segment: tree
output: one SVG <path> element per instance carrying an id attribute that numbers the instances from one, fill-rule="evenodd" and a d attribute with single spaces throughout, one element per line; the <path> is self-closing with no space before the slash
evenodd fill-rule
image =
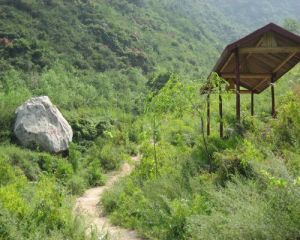
<path id="1" fill-rule="evenodd" d="M 152 92 L 148 99 L 148 104 L 146 108 L 147 119 L 150 119 L 152 130 L 152 140 L 154 151 L 154 155 L 156 174 L 158 174 L 158 162 L 156 150 L 158 131 L 160 122 L 166 114 L 170 114 L 180 119 L 185 113 L 199 117 L 200 121 L 201 136 L 204 145 L 208 160 L 211 168 L 212 164 L 212 158 L 208 149 L 208 140 L 206 134 L 204 124 L 205 126 L 206 107 L 207 99 L 205 94 L 199 94 L 199 89 L 205 88 L 207 84 L 203 85 L 203 88 L 198 82 L 190 81 L 183 83 L 180 79 L 178 75 L 172 74 L 170 77 L 165 83 L 163 87 L 157 92 Z M 223 91 L 224 87 L 224 80 L 220 78 L 217 74 L 212 74 L 209 80 L 209 88 L 210 94 L 224 95 L 225 91 Z M 202 82 L 207 82 L 203 80 Z"/>
<path id="2" fill-rule="evenodd" d="M 300 34 L 300 22 L 294 19 L 288 18 L 287 17 L 284 21 L 283 26 L 288 30 L 297 34 Z"/>

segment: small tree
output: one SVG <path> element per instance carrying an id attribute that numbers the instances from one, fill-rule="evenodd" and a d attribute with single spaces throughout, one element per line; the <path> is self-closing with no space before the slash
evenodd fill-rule
<path id="1" fill-rule="evenodd" d="M 201 85 L 198 81 L 181 82 L 178 75 L 172 74 L 164 86 L 160 90 L 149 95 L 146 110 L 146 117 L 151 120 L 152 135 L 152 139 L 154 154 L 156 176 L 160 170 L 158 169 L 157 146 L 159 126 L 159 123 L 164 115 L 170 113 L 179 118 L 183 116 L 186 112 L 197 116 L 200 118 L 200 123 L 201 135 L 207 156 L 211 169 L 212 163 L 212 158 L 208 149 L 208 139 L 205 130 L 205 122 L 207 98 L 207 94 L 215 95 L 215 94 L 224 96 L 226 92 L 224 87 L 227 83 L 216 74 L 212 73 L 209 79 L 209 82 Z M 198 89 L 207 89 L 206 94 L 200 94 Z"/>
<path id="2" fill-rule="evenodd" d="M 288 18 L 287 17 L 284 21 L 283 26 L 288 30 L 297 34 L 300 34 L 300 22 L 294 19 Z"/>

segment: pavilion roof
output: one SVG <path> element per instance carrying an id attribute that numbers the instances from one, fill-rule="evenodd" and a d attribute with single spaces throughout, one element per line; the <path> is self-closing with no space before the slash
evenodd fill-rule
<path id="1" fill-rule="evenodd" d="M 260 93 L 270 86 L 271 81 L 276 82 L 281 77 L 295 66 L 300 60 L 300 36 L 296 35 L 273 23 L 267 25 L 240 39 L 228 45 L 224 50 L 212 71 L 217 73 L 229 83 L 229 89 L 235 89 L 236 69 L 235 53 L 238 51 L 240 62 L 240 85 L 250 91 L 256 93 Z"/>

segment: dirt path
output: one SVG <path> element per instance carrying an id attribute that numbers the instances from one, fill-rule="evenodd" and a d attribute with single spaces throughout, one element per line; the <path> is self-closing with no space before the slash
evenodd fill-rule
<path id="1" fill-rule="evenodd" d="M 115 183 L 121 178 L 130 174 L 134 167 L 127 163 L 124 163 L 122 166 L 120 171 L 114 172 L 109 175 L 105 186 L 93 188 L 86 191 L 83 196 L 77 199 L 75 207 L 76 212 L 82 215 L 87 217 L 91 222 L 90 227 L 88 231 L 90 232 L 91 230 L 96 228 L 100 233 L 104 234 L 108 234 L 110 240 L 143 240 L 138 237 L 135 231 L 131 231 L 123 228 L 111 225 L 108 218 L 104 216 L 102 216 L 101 211 L 97 206 L 101 199 L 102 195 L 104 191 L 112 187 L 114 183 Z M 139 161 L 139 156 L 131 158 L 135 162 Z"/>

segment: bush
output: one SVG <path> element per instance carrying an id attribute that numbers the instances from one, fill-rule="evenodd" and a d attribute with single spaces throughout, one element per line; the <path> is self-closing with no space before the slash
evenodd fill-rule
<path id="1" fill-rule="evenodd" d="M 0 159 L 0 186 L 4 186 L 15 181 L 16 181 L 17 177 L 15 173 L 14 168 L 10 165 L 3 159 Z"/>
<path id="2" fill-rule="evenodd" d="M 111 170 L 118 169 L 120 165 L 121 161 L 125 160 L 125 156 L 124 151 L 120 148 L 116 147 L 111 144 L 106 144 L 102 149 L 100 153 L 100 161 L 103 168 L 107 170 Z"/>
<path id="3" fill-rule="evenodd" d="M 0 202 L 2 203 L 2 207 L 7 210 L 10 214 L 15 215 L 16 215 L 21 218 L 25 216 L 29 213 L 30 209 L 26 202 L 23 198 L 18 185 L 14 184 L 11 184 L 0 188 Z"/>
<path id="4" fill-rule="evenodd" d="M 83 193 L 87 186 L 86 180 L 82 177 L 77 175 L 73 175 L 68 181 L 66 185 L 68 190 L 71 194 L 75 195 L 79 195 Z"/>
<path id="5" fill-rule="evenodd" d="M 69 147 L 69 154 L 68 159 L 72 166 L 74 172 L 76 173 L 78 171 L 80 163 L 81 158 L 81 154 L 80 153 L 77 149 L 77 146 L 75 144 L 71 143 Z"/>
<path id="6" fill-rule="evenodd" d="M 218 172 L 218 182 L 223 185 L 226 181 L 230 180 L 233 176 L 237 175 L 241 175 L 248 178 L 252 177 L 254 175 L 254 171 L 250 163 L 243 158 L 242 154 L 241 154 L 235 150 L 227 150 L 217 153 L 214 155 L 216 164 L 218 167 L 217 174 Z"/>
<path id="7" fill-rule="evenodd" d="M 299 96 L 294 95 L 290 93 L 283 98 L 282 103 L 278 110 L 279 114 L 278 115 L 278 121 L 273 122 L 273 134 L 270 136 L 274 138 L 276 145 L 284 145 L 283 147 L 289 148 L 291 146 L 298 147 L 300 144 L 300 111 Z"/>
<path id="8" fill-rule="evenodd" d="M 49 154 L 42 154 L 43 155 L 40 155 L 39 163 L 38 161 L 40 167 L 42 171 L 45 171 L 50 174 L 54 175 L 57 179 L 62 181 L 63 182 L 64 182 L 71 177 L 73 173 L 73 169 L 71 164 L 65 159 L 53 156 Z"/>
<path id="9" fill-rule="evenodd" d="M 219 191 L 212 191 L 210 192 L 213 203 L 212 213 L 209 215 L 199 215 L 191 216 L 188 221 L 188 232 L 192 239 L 226 239 L 297 239 L 300 233 L 299 228 L 300 219 L 299 210 L 295 208 L 299 203 L 299 187 L 295 186 L 290 186 L 286 188 L 281 188 L 269 186 L 267 189 L 261 189 L 258 182 L 236 180 L 236 182 L 227 184 L 226 188 Z"/>
<path id="10" fill-rule="evenodd" d="M 90 163 L 89 164 L 86 172 L 86 176 L 89 186 L 99 186 L 103 185 L 105 181 L 103 171 L 101 166 L 97 160 L 95 160 Z"/>
<path id="11" fill-rule="evenodd" d="M 37 153 L 30 152 L 30 151 L 19 148 L 13 145 L 5 145 L 0 147 L 0 157 L 3 161 L 12 166 L 13 166 L 15 173 L 22 172 L 29 180 L 34 181 L 38 179 L 38 175 L 39 175 L 41 171 L 37 163 L 39 157 Z"/>

